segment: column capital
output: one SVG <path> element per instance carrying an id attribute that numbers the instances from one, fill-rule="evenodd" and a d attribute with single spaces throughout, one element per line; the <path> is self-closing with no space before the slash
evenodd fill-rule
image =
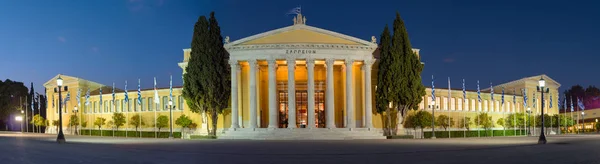
<path id="1" fill-rule="evenodd" d="M 267 62 L 269 66 L 273 66 L 276 65 L 276 59 L 275 59 L 271 58 L 273 59 L 268 59 Z"/>
<path id="2" fill-rule="evenodd" d="M 306 66 L 309 67 L 314 68 L 315 63 L 315 59 L 309 58 L 307 59 L 306 60 Z"/>
<path id="3" fill-rule="evenodd" d="M 238 66 L 239 64 L 237 60 L 229 60 L 228 62 L 233 68 L 234 65 Z"/>
<path id="4" fill-rule="evenodd" d="M 335 61 L 336 60 L 332 58 L 328 58 L 326 59 L 325 60 L 325 66 L 324 64 L 325 68 L 326 68 L 330 66 L 333 66 L 331 67 L 332 69 Z"/>
<path id="5" fill-rule="evenodd" d="M 350 66 L 352 66 L 353 62 L 354 64 L 354 59 L 346 58 L 345 61 L 345 65 Z"/>
<path id="6" fill-rule="evenodd" d="M 296 63 L 296 59 L 297 58 L 293 57 L 288 56 L 287 58 L 286 56 L 286 61 L 289 63 L 294 62 L 292 63 Z"/>
<path id="7" fill-rule="evenodd" d="M 256 67 L 257 63 L 257 60 L 255 59 L 250 59 L 246 62 L 248 62 L 250 67 Z"/>
<path id="8" fill-rule="evenodd" d="M 374 64 L 376 60 L 377 59 L 368 59 L 364 60 L 364 65 L 369 65 L 369 66 Z"/>

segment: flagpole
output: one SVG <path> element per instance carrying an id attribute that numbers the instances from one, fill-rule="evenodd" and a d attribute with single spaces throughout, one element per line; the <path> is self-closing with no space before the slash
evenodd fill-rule
<path id="1" fill-rule="evenodd" d="M 154 111 L 154 130 L 155 138 L 157 138 L 157 133 L 156 129 L 157 131 L 156 123 L 157 121 L 156 110 L 158 110 L 158 103 L 157 105 L 155 101 L 156 109 Z M 157 90 L 156 85 L 157 85 L 156 81 L 156 77 L 154 77 L 154 88 L 155 96 L 159 96 L 155 93 L 157 93 Z"/>
<path id="2" fill-rule="evenodd" d="M 452 101 L 451 100 L 451 90 L 450 79 L 448 76 L 448 106 L 447 110 L 448 114 L 448 128 L 447 130 L 448 134 L 448 138 L 451 138 L 450 127 L 451 129 L 450 118 L 451 118 L 450 113 L 450 109 Z"/>
<path id="3" fill-rule="evenodd" d="M 465 81 L 463 78 L 463 104 L 462 102 L 463 108 L 463 136 L 464 138 L 468 137 L 466 135 L 466 114 L 468 111 L 468 106 L 465 105 L 465 102 L 467 102 L 466 98 L 465 85 Z"/>

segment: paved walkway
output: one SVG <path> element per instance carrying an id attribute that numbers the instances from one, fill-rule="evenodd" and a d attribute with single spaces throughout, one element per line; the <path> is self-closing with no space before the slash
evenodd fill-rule
<path id="1" fill-rule="evenodd" d="M 0 163 L 62 163 L 121 163 L 128 164 L 143 163 L 147 164 L 154 163 L 158 164 L 171 163 L 183 164 L 192 163 L 297 163 L 415 163 L 456 163 L 491 164 L 528 163 L 587 164 L 600 163 L 600 135 L 579 135 L 549 136 L 547 145 L 537 145 L 537 137 L 460 138 L 428 140 L 423 139 L 409 140 L 355 140 L 333 141 L 259 141 L 237 140 L 195 140 L 97 137 L 67 135 L 67 144 L 55 144 L 56 135 L 5 133 L 0 133 L 0 151 L 5 152 L 0 155 Z"/>

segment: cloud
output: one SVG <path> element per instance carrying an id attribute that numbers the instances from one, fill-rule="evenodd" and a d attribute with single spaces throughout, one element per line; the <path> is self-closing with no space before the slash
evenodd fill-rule
<path id="1" fill-rule="evenodd" d="M 57 40 L 64 43 L 65 41 L 66 43 L 66 38 L 62 37 L 64 36 L 60 36 L 56 38 L 58 39 Z"/>
<path id="2" fill-rule="evenodd" d="M 97 53 L 99 52 L 99 48 L 97 47 L 91 47 L 91 51 Z"/>
<path id="3" fill-rule="evenodd" d="M 455 60 L 456 59 L 450 58 L 446 58 L 442 61 L 445 63 L 453 63 Z"/>

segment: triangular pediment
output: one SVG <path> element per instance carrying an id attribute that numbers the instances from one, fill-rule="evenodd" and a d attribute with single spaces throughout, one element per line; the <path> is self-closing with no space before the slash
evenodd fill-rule
<path id="1" fill-rule="evenodd" d="M 305 25 L 301 25 L 297 24 L 297 25 L 290 26 L 266 32 L 248 37 L 229 43 L 225 45 L 226 47 L 239 46 L 255 45 L 276 44 L 327 44 L 344 45 L 367 46 L 372 46 L 376 48 L 377 44 L 350 36 L 338 33 L 331 31 L 309 26 Z"/>

